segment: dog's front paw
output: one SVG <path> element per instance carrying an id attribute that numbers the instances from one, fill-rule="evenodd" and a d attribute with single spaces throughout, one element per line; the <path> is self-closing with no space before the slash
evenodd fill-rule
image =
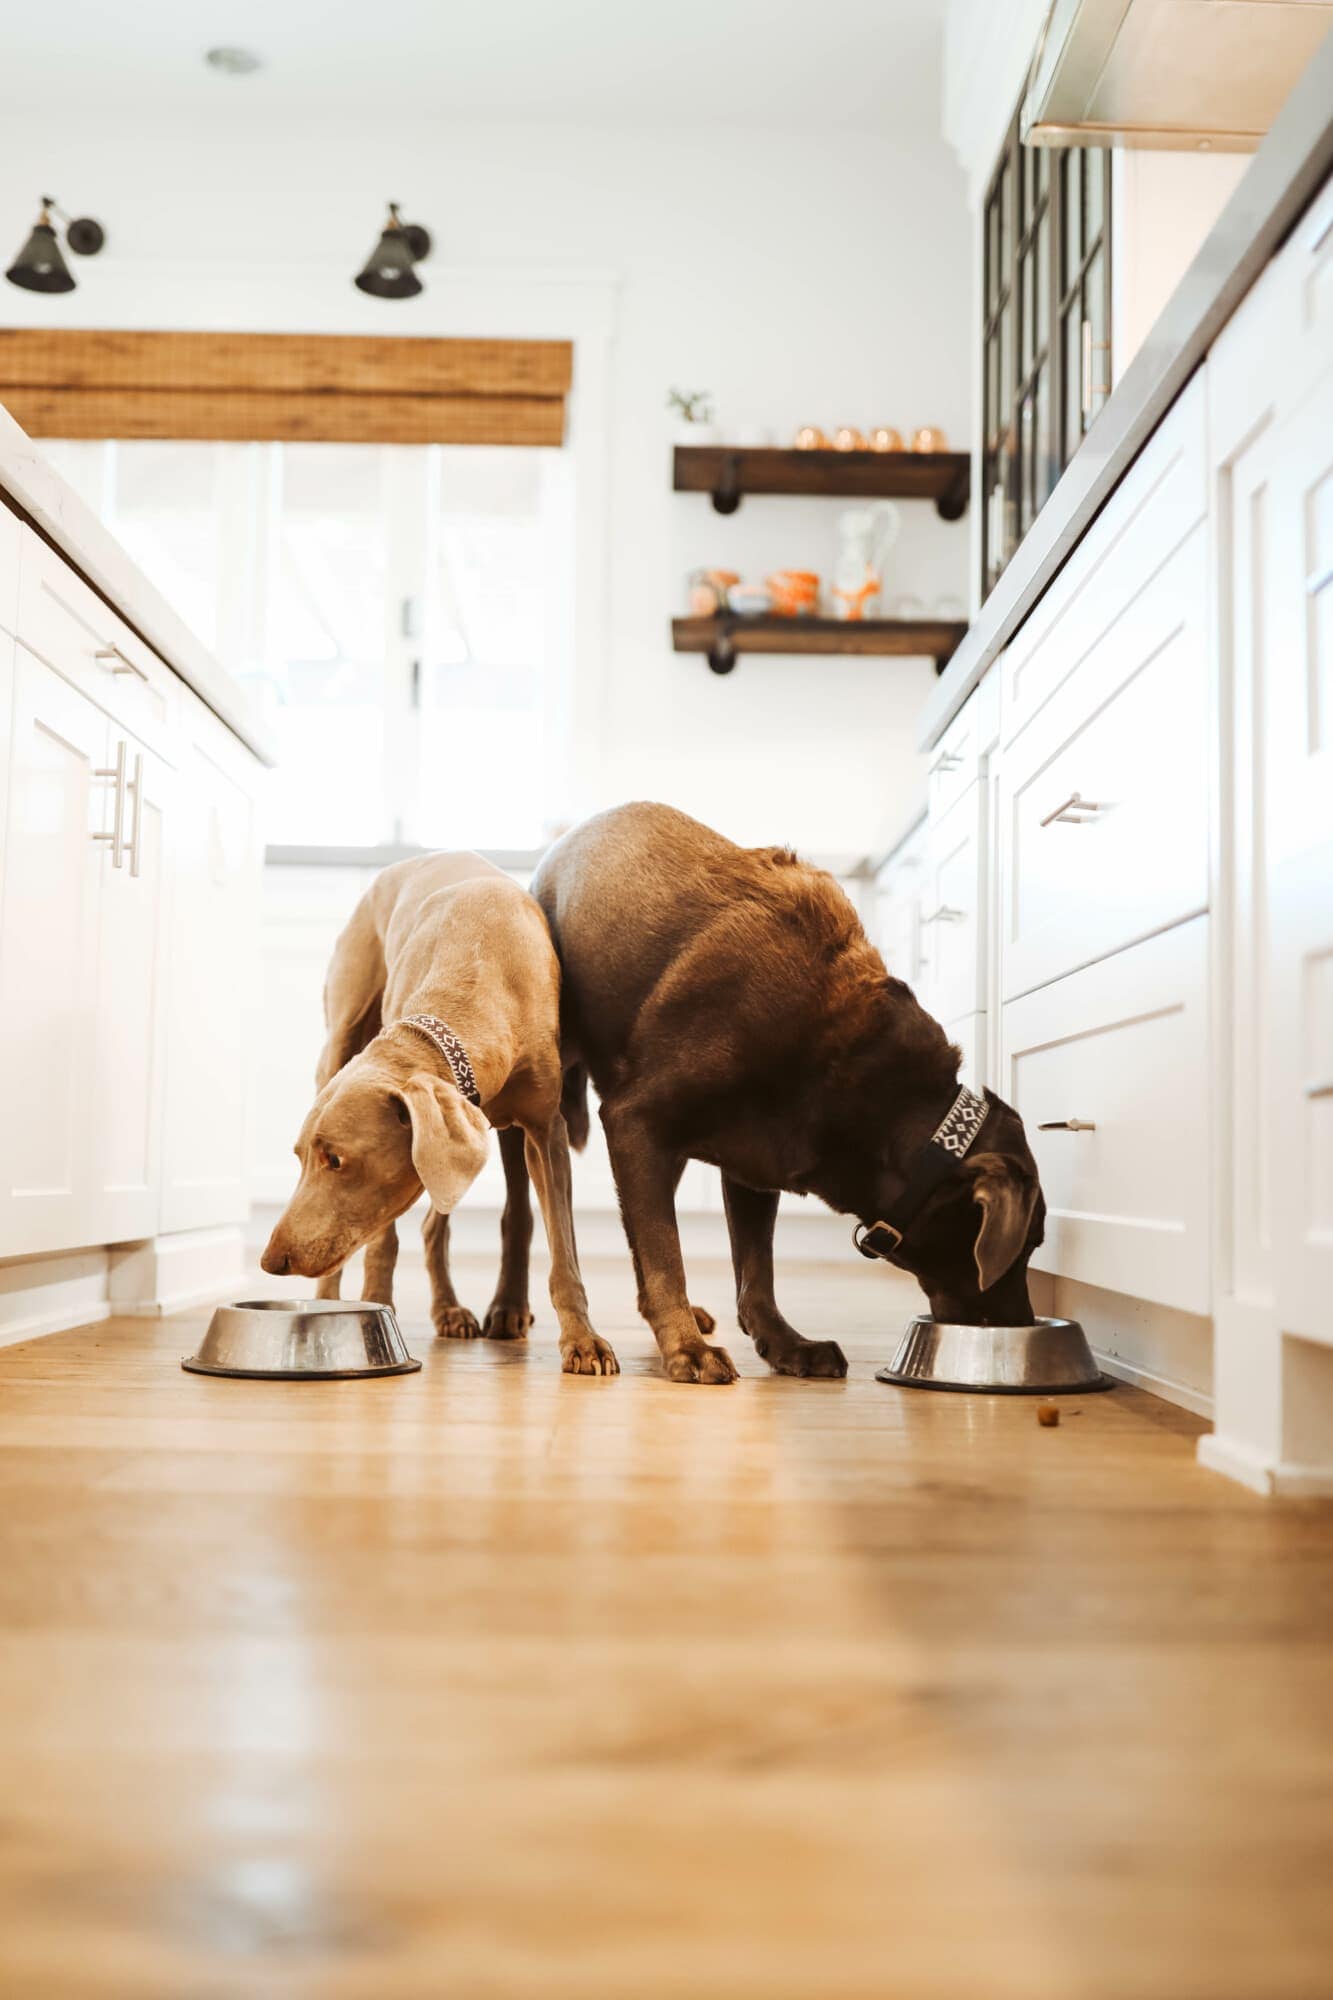
<path id="1" fill-rule="evenodd" d="M 482 1329 L 475 1315 L 463 1306 L 440 1307 L 432 1317 L 438 1337 L 454 1339 L 472 1339 L 480 1337 Z"/>
<path id="2" fill-rule="evenodd" d="M 611 1376 L 619 1373 L 619 1364 L 613 1350 L 605 1340 L 590 1330 L 586 1333 L 561 1341 L 561 1363 L 563 1372 L 574 1374 Z"/>
<path id="3" fill-rule="evenodd" d="M 697 1347 L 679 1349 L 665 1359 L 664 1367 L 667 1378 L 673 1382 L 690 1383 L 721 1384 L 733 1382 L 737 1377 L 737 1370 L 724 1349 L 707 1345 L 701 1342 Z"/>
<path id="4" fill-rule="evenodd" d="M 769 1362 L 778 1372 L 804 1378 L 841 1379 L 847 1375 L 847 1360 L 836 1342 L 803 1340 L 799 1346 L 784 1354 L 779 1363 Z"/>
<path id="5" fill-rule="evenodd" d="M 519 1308 L 492 1306 L 488 1313 L 482 1330 L 486 1338 L 499 1341 L 510 1341 L 525 1338 L 533 1322 L 533 1313 L 525 1307 Z"/>

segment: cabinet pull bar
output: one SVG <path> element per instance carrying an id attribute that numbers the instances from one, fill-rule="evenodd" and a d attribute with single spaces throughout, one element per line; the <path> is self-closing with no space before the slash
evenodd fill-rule
<path id="1" fill-rule="evenodd" d="M 940 752 L 929 768 L 928 776 L 938 773 L 946 773 L 958 767 L 962 761 L 962 754 L 946 749 Z"/>
<path id="2" fill-rule="evenodd" d="M 930 914 L 921 917 L 920 921 L 923 926 L 939 922 L 957 922 L 965 919 L 966 912 L 946 905 L 942 905 Z"/>
<path id="3" fill-rule="evenodd" d="M 1078 791 L 1074 792 L 1039 822 L 1042 828 L 1046 827 L 1058 821 L 1066 820 L 1066 815 L 1077 814 L 1096 814 L 1104 808 L 1096 802 L 1083 799 Z M 1085 823 L 1079 818 L 1073 816 L 1065 823 L 1080 824 Z"/>
<path id="4" fill-rule="evenodd" d="M 1068 1131 L 1073 1132 L 1096 1131 L 1095 1121 L 1086 1121 L 1076 1118 L 1066 1119 L 1039 1123 L 1037 1130 L 1044 1131 Z"/>
<path id="5" fill-rule="evenodd" d="M 134 775 L 129 788 L 133 790 L 134 800 L 129 841 L 124 845 L 130 857 L 130 874 L 132 878 L 140 877 L 143 794 L 143 753 L 136 752 Z"/>
<path id="6" fill-rule="evenodd" d="M 147 685 L 150 676 L 135 662 L 129 658 L 115 645 L 111 644 L 96 651 L 93 657 L 99 662 L 106 663 L 111 662 L 110 671 L 115 675 L 132 674 Z"/>
<path id="7" fill-rule="evenodd" d="M 1304 1086 L 1304 1095 L 1309 1099 L 1313 1100 L 1333 1096 L 1333 1077 L 1307 1082 Z"/>
<path id="8" fill-rule="evenodd" d="M 91 835 L 94 842 L 110 844 L 112 866 L 118 869 L 122 866 L 123 835 L 126 779 L 126 745 L 123 739 L 118 743 L 115 765 L 110 767 L 95 767 L 93 776 L 113 781 L 115 786 L 113 829 L 109 832 L 98 832 Z"/>

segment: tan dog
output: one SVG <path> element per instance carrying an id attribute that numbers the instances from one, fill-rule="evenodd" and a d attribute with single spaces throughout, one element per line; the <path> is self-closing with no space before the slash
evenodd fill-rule
<path id="1" fill-rule="evenodd" d="M 366 892 L 336 945 L 325 988 L 326 1041 L 317 1072 L 318 1095 L 297 1140 L 301 1179 L 261 1259 L 266 1272 L 317 1277 L 319 1297 L 338 1297 L 342 1264 L 366 1244 L 365 1296 L 390 1304 L 398 1241 L 394 1224 L 425 1189 L 433 1205 L 424 1232 L 436 1332 L 451 1337 L 520 1338 L 528 1329 L 529 1173 L 537 1189 L 551 1253 L 550 1286 L 566 1373 L 618 1373 L 614 1351 L 592 1329 L 575 1246 L 567 1129 L 560 1110 L 559 969 L 544 918 L 534 901 L 504 874 L 474 854 L 417 857 L 385 869 Z M 498 1127 L 507 1187 L 500 1280 L 483 1326 L 457 1302 L 448 1265 L 448 1216 L 485 1163 L 490 1127 Z M 478 1103 L 463 1094 L 474 1082 Z"/>

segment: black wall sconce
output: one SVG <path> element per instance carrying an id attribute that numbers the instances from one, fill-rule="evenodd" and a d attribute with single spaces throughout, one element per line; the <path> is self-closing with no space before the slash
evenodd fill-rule
<path id="1" fill-rule="evenodd" d="M 431 254 L 432 242 L 429 232 L 419 224 L 405 224 L 400 220 L 397 203 L 388 203 L 388 218 L 378 243 L 354 282 L 357 288 L 370 295 L 390 299 L 408 298 L 421 293 L 423 287 L 414 267 Z"/>
<path id="2" fill-rule="evenodd" d="M 5 275 L 10 282 L 21 288 L 42 293 L 63 293 L 75 290 L 75 280 L 63 256 L 51 217 L 54 212 L 66 225 L 66 244 L 70 251 L 82 256 L 96 255 L 105 245 L 105 232 L 101 224 L 90 218 L 69 219 L 50 196 L 42 196 L 39 216 L 28 239 Z"/>

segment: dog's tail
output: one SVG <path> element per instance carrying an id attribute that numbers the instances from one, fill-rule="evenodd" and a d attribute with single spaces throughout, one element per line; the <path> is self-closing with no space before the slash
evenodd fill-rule
<path id="1" fill-rule="evenodd" d="M 588 1103 L 588 1076 L 586 1068 L 581 1062 L 576 1062 L 564 1072 L 562 1091 L 561 1109 L 567 1128 L 570 1145 L 576 1151 L 584 1151 L 588 1140 L 590 1127 Z"/>

